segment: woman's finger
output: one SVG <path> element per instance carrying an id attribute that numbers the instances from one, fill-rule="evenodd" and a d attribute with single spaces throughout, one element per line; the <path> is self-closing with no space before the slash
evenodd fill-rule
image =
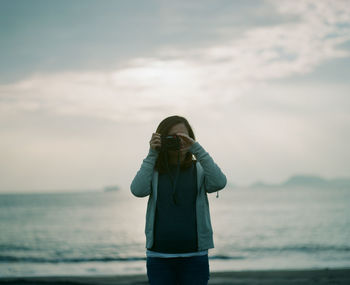
<path id="1" fill-rule="evenodd" d="M 151 148 L 155 149 L 161 146 L 161 143 L 160 134 L 157 133 L 153 133 L 151 139 L 149 143 L 151 147 Z"/>
<path id="2" fill-rule="evenodd" d="M 156 133 L 153 133 L 151 139 L 151 140 L 160 139 L 160 135 Z"/>
<path id="3" fill-rule="evenodd" d="M 156 143 L 161 143 L 161 140 L 157 138 L 153 138 L 155 139 L 151 139 L 151 142 Z"/>
<path id="4" fill-rule="evenodd" d="M 190 138 L 187 134 L 183 133 L 177 133 L 177 135 L 184 139 L 188 140 L 192 140 L 192 138 Z"/>
<path id="5" fill-rule="evenodd" d="M 184 133 L 177 133 L 178 137 L 179 135 L 181 139 L 183 139 L 184 142 L 187 143 L 193 144 L 195 141 L 190 137 L 186 134 Z"/>

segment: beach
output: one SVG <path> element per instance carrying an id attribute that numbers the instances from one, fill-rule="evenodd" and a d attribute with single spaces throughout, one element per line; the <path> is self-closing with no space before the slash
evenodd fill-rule
<path id="1" fill-rule="evenodd" d="M 210 279 L 208 284 L 222 285 L 225 284 L 239 284 L 243 285 L 264 284 L 289 285 L 294 284 L 302 285 L 319 284 L 336 284 L 340 285 L 350 284 L 350 268 L 344 269 L 329 269 L 307 270 L 275 270 L 253 271 L 210 272 Z M 14 284 L 18 285 L 25 284 L 90 284 L 110 285 L 108 284 L 127 284 L 134 285 L 148 284 L 147 276 L 144 273 L 139 275 L 127 275 L 91 276 L 82 276 L 38 277 L 14 277 L 0 278 L 0 284 Z"/>

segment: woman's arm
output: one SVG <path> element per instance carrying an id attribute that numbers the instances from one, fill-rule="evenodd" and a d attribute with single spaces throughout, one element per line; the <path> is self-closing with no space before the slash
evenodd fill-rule
<path id="1" fill-rule="evenodd" d="M 205 182 L 205 188 L 208 193 L 211 193 L 222 189 L 226 186 L 227 180 L 225 175 L 214 161 L 212 158 L 198 142 L 194 142 L 189 149 L 190 152 L 195 155 L 196 158 L 203 168 L 204 172 L 205 179 L 204 184 Z"/>
<path id="2" fill-rule="evenodd" d="M 133 180 L 130 187 L 132 194 L 136 196 L 137 197 L 143 197 L 148 196 L 151 192 L 151 185 L 154 169 L 155 164 L 158 156 L 158 151 L 152 148 L 150 148 L 147 156 L 143 161 L 139 170 Z"/>

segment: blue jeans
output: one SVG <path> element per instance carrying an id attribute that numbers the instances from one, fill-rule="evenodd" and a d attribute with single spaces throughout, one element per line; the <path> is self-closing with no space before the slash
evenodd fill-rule
<path id="1" fill-rule="evenodd" d="M 183 285 L 207 285 L 210 276 L 209 269 L 209 264 L 208 255 L 201 256 L 183 257 L 169 258 L 147 257 L 147 274 L 150 285 L 174 285 L 178 284 Z"/>

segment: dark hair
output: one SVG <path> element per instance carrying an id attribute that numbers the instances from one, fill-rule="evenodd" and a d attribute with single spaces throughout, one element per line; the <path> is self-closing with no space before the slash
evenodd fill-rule
<path id="1" fill-rule="evenodd" d="M 183 123 L 187 129 L 190 138 L 191 137 L 194 141 L 195 139 L 194 133 L 190 125 L 187 120 L 183 117 L 179 116 L 170 116 L 161 121 L 157 128 L 156 132 L 160 134 L 162 136 L 166 136 L 169 132 L 172 127 L 178 124 L 179 124 Z M 167 172 L 166 159 L 169 159 L 166 157 L 169 153 L 162 151 L 160 151 L 160 152 L 155 165 L 155 168 L 158 172 L 163 173 Z M 184 168 L 190 167 L 194 161 L 193 156 L 190 152 L 187 152 L 184 160 L 181 166 L 182 170 Z"/>

